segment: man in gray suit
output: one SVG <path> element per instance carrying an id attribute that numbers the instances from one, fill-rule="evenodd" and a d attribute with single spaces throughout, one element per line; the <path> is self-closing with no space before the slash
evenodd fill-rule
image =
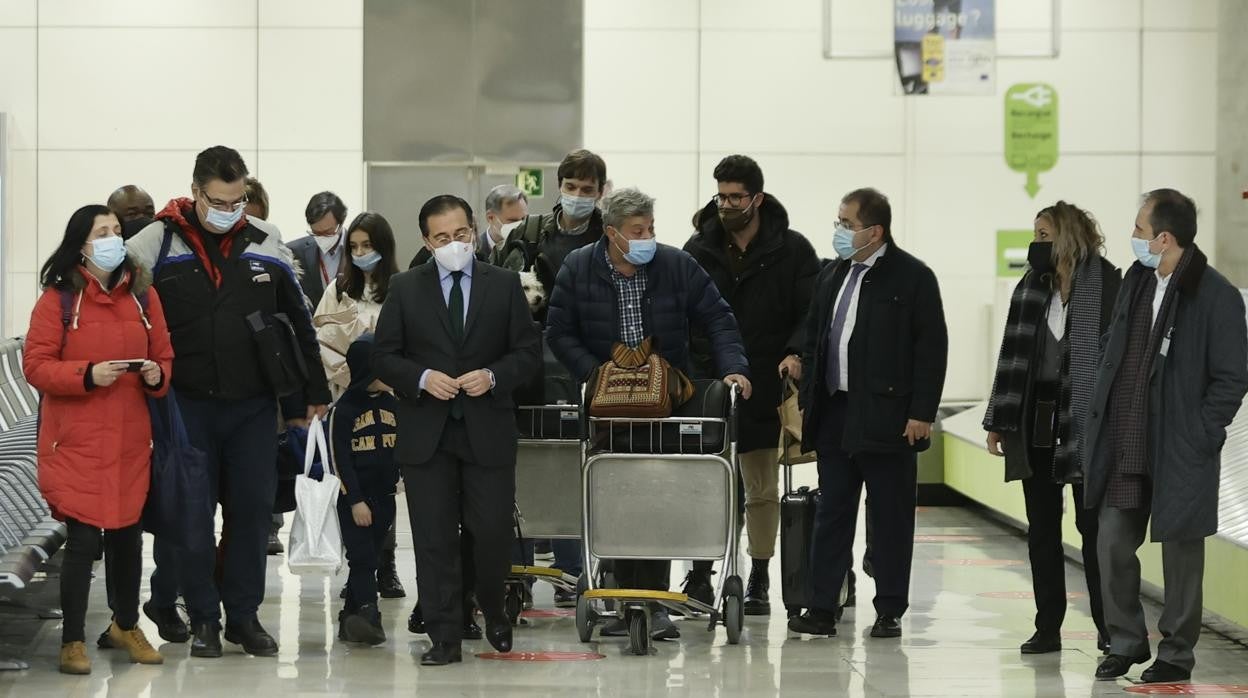
<path id="1" fill-rule="evenodd" d="M 1189 680 L 1201 626 L 1205 538 L 1217 532 L 1220 455 L 1228 427 L 1248 390 L 1248 336 L 1243 298 L 1237 289 L 1212 267 L 1194 242 L 1197 212 L 1193 200 L 1174 190 L 1162 189 L 1147 193 L 1136 220 L 1131 243 L 1138 261 L 1128 270 L 1117 299 L 1088 416 L 1085 473 L 1085 506 L 1099 509 L 1098 557 L 1102 572 L 1105 620 L 1112 644 L 1096 673 L 1098 679 L 1116 679 L 1151 657 L 1143 609 L 1139 599 L 1140 567 L 1136 554 L 1151 520 L 1151 539 L 1162 544 L 1165 599 L 1159 627 L 1162 634 L 1157 661 L 1141 675 L 1145 683 Z"/>
<path id="2" fill-rule="evenodd" d="M 287 245 L 303 269 L 299 280 L 304 293 L 314 308 L 318 305 L 328 284 L 350 265 L 350 256 L 343 229 L 346 220 L 347 206 L 334 192 L 325 191 L 314 195 L 310 200 L 305 210 L 305 218 L 308 224 L 310 234 L 292 241 Z"/>

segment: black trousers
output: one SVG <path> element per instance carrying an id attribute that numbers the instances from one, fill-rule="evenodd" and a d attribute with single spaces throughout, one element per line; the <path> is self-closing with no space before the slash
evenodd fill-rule
<path id="1" fill-rule="evenodd" d="M 102 537 L 98 528 L 69 518 L 66 522 L 67 532 L 60 582 L 60 591 L 63 616 L 62 643 L 85 641 L 85 623 L 93 566 L 99 555 L 102 541 L 107 579 L 115 622 L 123 629 L 133 629 L 139 621 L 139 593 L 142 569 L 142 549 L 141 526 L 137 524 L 122 529 L 105 530 Z"/>
<path id="2" fill-rule="evenodd" d="M 852 565 L 852 553 L 859 503 L 864 483 L 871 503 L 867 509 L 872 537 L 871 564 L 877 592 L 873 603 L 878 614 L 900 618 L 907 609 L 913 551 L 917 481 L 917 458 L 914 452 L 849 454 L 841 448 L 847 405 L 847 393 L 839 392 L 829 398 L 822 415 L 815 441 L 818 460 L 819 484 L 822 494 L 816 513 L 812 543 L 813 607 L 828 612 L 835 611 L 840 590 Z"/>
<path id="3" fill-rule="evenodd" d="M 1059 634 L 1067 608 L 1065 569 L 1065 552 L 1062 540 L 1062 524 L 1064 493 L 1063 487 L 1044 475 L 1034 475 L 1022 481 L 1028 525 L 1028 546 L 1036 610 L 1035 627 L 1038 633 L 1055 636 Z M 1092 616 L 1100 636 L 1109 637 L 1105 628 L 1100 574 L 1097 556 L 1098 510 L 1083 508 L 1083 489 L 1081 485 L 1074 485 L 1075 516 L 1076 526 L 1082 537 L 1082 557 Z M 1032 449 L 1029 455 L 1034 471 L 1046 471 L 1050 469 L 1034 467 L 1038 463 L 1052 462 L 1052 449 Z"/>
<path id="4" fill-rule="evenodd" d="M 667 560 L 621 560 L 613 560 L 614 571 L 618 587 L 625 589 L 645 589 L 667 591 L 670 585 L 671 561 Z M 703 567 L 709 571 L 709 563 Z"/>
<path id="5" fill-rule="evenodd" d="M 402 466 L 417 567 L 417 588 L 427 631 L 434 642 L 459 642 L 463 637 L 463 569 L 460 546 L 471 549 L 475 569 L 477 601 L 488 623 L 505 622 L 504 583 L 510 568 L 510 548 L 514 544 L 513 519 L 515 491 L 515 463 L 504 467 L 483 466 L 475 461 L 467 431 L 461 420 L 447 419 L 437 451 L 430 460 L 422 464 Z M 471 546 L 465 545 L 461 538 L 461 528 L 472 535 Z"/>
<path id="6" fill-rule="evenodd" d="M 365 502 L 372 513 L 372 524 L 366 528 L 356 525 L 350 506 L 345 497 L 339 497 L 337 505 L 342 541 L 345 548 L 349 571 L 347 586 L 346 611 L 353 612 L 363 605 L 376 605 L 378 600 L 377 572 L 381 555 L 385 548 L 387 539 L 391 534 L 396 512 L 395 500 L 391 493 L 366 497 Z"/>
<path id="7" fill-rule="evenodd" d="M 179 394 L 177 398 L 192 444 L 207 454 L 212 501 L 228 501 L 223 510 L 229 539 L 224 558 L 224 574 L 220 591 L 214 582 L 217 550 L 210 546 L 201 551 L 176 550 L 172 556 L 180 563 L 176 583 L 181 588 L 192 622 L 216 621 L 220 618 L 222 604 L 228 620 L 242 621 L 255 616 L 264 598 L 267 563 L 267 544 L 278 477 L 275 466 L 277 447 L 277 401 L 270 397 L 241 400 L 198 400 Z"/>

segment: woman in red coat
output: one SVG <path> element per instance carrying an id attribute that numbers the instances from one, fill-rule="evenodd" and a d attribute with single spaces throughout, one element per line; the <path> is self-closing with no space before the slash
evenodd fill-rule
<path id="1" fill-rule="evenodd" d="M 152 434 L 146 398 L 167 393 L 173 354 L 163 314 L 149 273 L 126 258 L 118 218 L 104 206 L 90 205 L 77 210 L 70 219 L 62 243 L 42 268 L 41 280 L 45 290 L 35 306 L 24 348 L 24 369 L 28 382 L 42 394 L 38 443 L 39 486 L 55 517 L 65 522 L 68 530 L 60 585 L 64 619 L 60 670 L 66 673 L 87 674 L 91 667 L 85 651 L 84 625 L 92 568 L 98 556 L 102 530 L 105 555 L 114 593 L 114 621 L 108 631 L 115 647 L 128 649 L 132 663 L 160 664 L 163 660 L 138 627 L 138 605 L 141 570 L 141 515 L 150 485 Z"/>

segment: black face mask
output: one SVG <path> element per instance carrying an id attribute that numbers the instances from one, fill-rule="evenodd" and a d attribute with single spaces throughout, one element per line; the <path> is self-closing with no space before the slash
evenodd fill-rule
<path id="1" fill-rule="evenodd" d="M 152 223 L 154 219 L 146 218 L 141 218 L 122 222 L 122 236 L 123 240 L 128 240 L 144 228 Z"/>
<path id="2" fill-rule="evenodd" d="M 1041 274 L 1054 272 L 1054 266 L 1052 258 L 1052 254 L 1053 242 L 1046 242 L 1037 241 L 1030 243 L 1028 251 L 1028 263 L 1033 270 Z"/>

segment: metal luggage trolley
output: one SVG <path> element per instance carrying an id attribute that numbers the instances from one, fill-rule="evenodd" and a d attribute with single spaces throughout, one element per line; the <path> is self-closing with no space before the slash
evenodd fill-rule
<path id="1" fill-rule="evenodd" d="M 517 425 L 521 433 L 517 453 L 515 501 L 520 530 L 526 539 L 575 539 L 581 537 L 582 516 L 580 499 L 566 489 L 581 481 L 581 460 L 582 419 L 578 404 L 560 404 L 522 406 L 517 409 Z M 505 609 L 512 625 L 517 625 L 523 608 L 524 586 L 538 579 L 566 592 L 578 589 L 578 579 L 556 568 L 532 565 L 513 565 L 506 581 Z"/>
<path id="2" fill-rule="evenodd" d="M 665 419 L 588 418 L 582 447 L 583 537 L 584 568 L 591 571 L 594 561 L 628 559 L 722 561 L 723 576 L 711 606 L 678 592 L 638 589 L 596 588 L 596 573 L 582 576 L 585 589 L 577 601 L 576 624 L 580 641 L 589 642 L 595 625 L 609 615 L 626 620 L 632 654 L 648 655 L 651 640 L 649 604 L 658 604 L 688 615 L 709 615 L 708 632 L 723 622 L 730 645 L 739 643 L 744 618 L 742 581 L 737 574 L 737 518 L 736 485 L 738 477 L 736 418 L 737 388 L 718 381 L 695 381 L 695 397 Z"/>

